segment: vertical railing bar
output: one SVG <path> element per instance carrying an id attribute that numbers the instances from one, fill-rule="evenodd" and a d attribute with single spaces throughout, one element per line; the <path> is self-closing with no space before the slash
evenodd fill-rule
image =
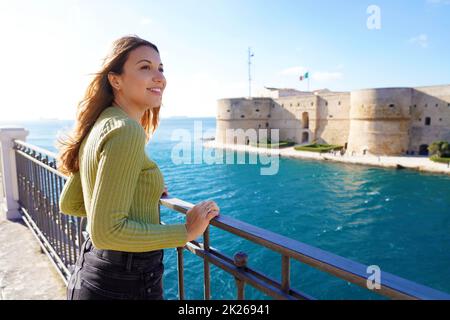
<path id="1" fill-rule="evenodd" d="M 67 239 L 68 235 L 67 230 L 67 216 L 63 215 L 64 214 L 59 214 L 61 225 L 61 230 L 63 242 L 63 251 L 62 253 L 64 257 L 64 262 L 67 267 L 67 260 L 68 256 L 67 249 Z M 59 193 L 62 189 L 63 185 L 62 183 L 63 179 L 62 177 L 58 177 L 57 179 L 59 188 L 58 187 L 58 191 Z"/>
<path id="2" fill-rule="evenodd" d="M 56 195 L 55 194 L 55 189 L 57 192 L 56 185 L 56 177 L 53 173 L 50 176 L 50 186 L 51 184 L 53 190 L 52 195 L 54 197 L 52 215 L 53 219 L 52 219 L 54 227 L 55 233 L 55 243 L 54 248 L 58 255 L 60 256 L 61 251 L 60 248 L 59 230 L 59 226 L 57 222 L 59 213 L 58 212 L 58 199 Z M 54 164 L 54 161 L 51 163 Z"/>
<path id="3" fill-rule="evenodd" d="M 234 258 L 234 265 L 239 268 L 246 268 L 247 264 L 248 257 L 246 253 L 241 251 L 235 254 L 233 258 Z M 244 300 L 244 297 L 245 281 L 235 276 L 235 281 L 237 289 L 237 300 Z"/>
<path id="4" fill-rule="evenodd" d="M 281 288 L 284 292 L 289 293 L 290 289 L 290 257 L 285 255 L 282 255 L 282 281 Z"/>
<path id="5" fill-rule="evenodd" d="M 204 299 L 206 300 L 210 300 L 210 266 L 209 262 L 205 257 L 203 262 L 204 266 Z M 209 243 L 210 239 L 209 234 L 209 225 L 205 230 L 204 234 L 203 235 L 204 249 L 207 253 L 209 250 Z"/>
<path id="6" fill-rule="evenodd" d="M 63 249 L 63 241 L 61 231 L 61 223 L 59 209 L 57 208 L 59 210 L 55 210 L 56 215 L 55 218 L 55 223 L 57 227 L 57 233 L 58 245 L 58 249 L 57 251 L 59 256 L 62 256 L 62 255 Z M 58 177 L 55 175 L 53 175 L 54 181 L 55 190 L 57 190 L 57 194 L 59 192 L 58 183 Z M 64 262 L 63 258 L 62 259 Z"/>
<path id="7" fill-rule="evenodd" d="M 35 162 L 31 161 L 30 160 L 32 171 L 32 190 L 33 188 L 32 197 L 32 201 L 33 215 L 37 225 L 39 229 L 42 229 L 42 224 L 41 217 L 39 213 L 39 211 L 36 206 L 38 197 L 37 194 L 37 179 L 36 166 Z M 32 153 L 33 158 L 35 158 L 35 156 L 36 152 L 34 150 Z"/>
<path id="8" fill-rule="evenodd" d="M 43 226 L 44 230 L 43 234 L 47 239 L 49 235 L 50 224 L 49 219 L 47 213 L 45 199 L 45 191 L 43 186 L 44 184 L 43 176 L 44 172 L 42 171 L 46 170 L 41 166 L 37 165 L 38 179 L 38 194 L 39 198 L 38 205 L 39 209 L 38 210 L 40 211 L 43 218 L 44 225 Z M 41 154 L 38 154 L 37 158 L 40 162 L 42 159 Z"/>
<path id="9" fill-rule="evenodd" d="M 55 245 L 55 229 L 54 220 L 53 209 L 54 197 L 50 182 L 50 177 L 52 174 L 49 170 L 45 170 L 46 174 L 45 181 L 46 179 L 46 184 L 48 192 L 47 202 L 48 206 L 48 214 L 50 222 L 50 237 L 48 240 L 52 247 L 56 246 Z M 46 164 L 50 166 L 50 160 L 48 156 L 46 156 Z"/>
<path id="10" fill-rule="evenodd" d="M 182 247 L 178 247 L 176 248 L 177 252 L 178 272 L 178 282 L 179 296 L 179 300 L 183 300 L 185 299 L 184 292 L 184 267 L 183 254 L 184 248 Z"/>

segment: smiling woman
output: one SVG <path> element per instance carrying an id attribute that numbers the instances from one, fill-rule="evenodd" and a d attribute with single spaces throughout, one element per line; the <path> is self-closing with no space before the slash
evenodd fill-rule
<path id="1" fill-rule="evenodd" d="M 79 103 L 74 131 L 67 141 L 59 141 L 58 169 L 69 176 L 60 196 L 59 205 L 63 213 L 87 218 L 88 237 L 83 244 L 68 286 L 67 299 L 163 299 L 162 279 L 164 268 L 163 262 L 164 248 L 181 247 L 202 234 L 208 226 L 211 219 L 218 215 L 218 206 L 212 201 L 205 201 L 193 207 L 186 215 L 186 224 L 160 225 L 159 200 L 165 191 L 163 176 L 157 164 L 145 155 L 145 144 L 157 126 L 162 97 L 166 84 L 158 49 L 154 44 L 135 36 L 127 36 L 115 41 L 111 54 L 105 59 L 102 70 L 96 75 L 86 91 L 86 98 Z"/>

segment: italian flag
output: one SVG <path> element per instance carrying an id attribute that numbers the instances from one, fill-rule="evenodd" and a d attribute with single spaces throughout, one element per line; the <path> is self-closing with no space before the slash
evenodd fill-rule
<path id="1" fill-rule="evenodd" d="M 309 78 L 309 72 L 306 72 L 305 74 L 299 77 L 300 82 L 301 81 L 305 79 Z"/>

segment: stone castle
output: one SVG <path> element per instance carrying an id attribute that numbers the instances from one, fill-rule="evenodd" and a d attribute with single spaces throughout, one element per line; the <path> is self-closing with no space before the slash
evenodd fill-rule
<path id="1" fill-rule="evenodd" d="M 233 141 L 227 141 L 226 129 L 279 129 L 279 141 L 290 141 L 299 144 L 309 144 L 313 142 L 343 146 L 346 152 L 358 155 L 366 154 L 381 155 L 428 155 L 427 147 L 435 140 L 450 140 L 450 85 L 442 85 L 411 88 L 385 88 L 365 89 L 348 92 L 332 92 L 326 89 L 312 92 L 305 92 L 289 89 L 266 88 L 267 96 L 254 98 L 230 98 L 218 100 L 216 132 L 216 141 L 223 143 L 238 143 L 235 137 Z M 247 138 L 244 143 L 250 143 Z"/>

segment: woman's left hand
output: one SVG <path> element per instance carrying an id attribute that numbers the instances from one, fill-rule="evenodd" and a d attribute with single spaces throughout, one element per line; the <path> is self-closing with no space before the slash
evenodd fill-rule
<path id="1" fill-rule="evenodd" d="M 162 197 L 168 197 L 169 196 L 168 191 L 166 186 L 164 186 L 164 190 L 161 196 Z"/>

